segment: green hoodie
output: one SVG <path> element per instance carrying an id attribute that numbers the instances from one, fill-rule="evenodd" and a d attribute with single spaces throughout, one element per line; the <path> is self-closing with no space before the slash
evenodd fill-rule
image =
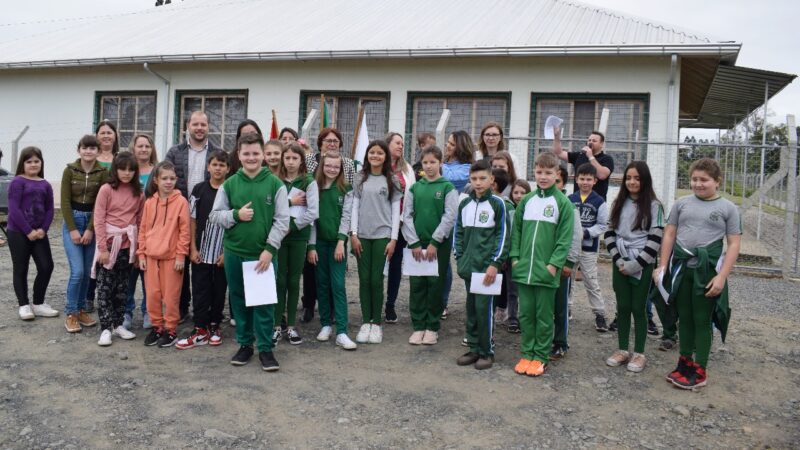
<path id="1" fill-rule="evenodd" d="M 281 242 L 288 232 L 290 220 L 287 192 L 284 184 L 265 167 L 252 179 L 241 169 L 231 177 L 219 188 L 209 220 L 225 228 L 223 248 L 240 256 L 250 258 L 258 258 L 262 251 L 266 250 L 275 255 L 280 247 Z M 252 220 L 246 222 L 239 220 L 239 210 L 249 202 L 254 212 Z"/>
<path id="2" fill-rule="evenodd" d="M 343 192 L 334 182 L 329 188 L 320 190 L 319 207 L 319 217 L 315 223 L 312 230 L 308 248 L 310 250 L 315 249 L 315 245 L 318 240 L 332 242 L 341 240 L 346 243 L 348 238 L 347 234 L 350 230 L 350 224 L 352 208 L 353 194 L 353 188 L 347 183 Z"/>
<path id="3" fill-rule="evenodd" d="M 296 177 L 293 181 L 282 180 L 287 192 L 287 203 L 290 207 L 291 212 L 291 196 L 289 193 L 295 188 L 306 193 L 306 210 L 298 217 L 290 217 L 290 231 L 285 239 L 296 241 L 308 241 L 311 233 L 311 226 L 319 215 L 319 193 L 317 185 L 310 173 Z"/>
<path id="4" fill-rule="evenodd" d="M 575 208 L 568 198 L 554 186 L 543 190 L 539 188 L 528 194 L 521 200 L 515 212 L 510 255 L 512 262 L 512 278 L 515 282 L 530 285 L 558 288 L 560 283 L 560 272 L 565 263 L 572 244 Z M 553 265 L 557 269 L 555 275 L 550 275 L 546 265 Z"/>
<path id="5" fill-rule="evenodd" d="M 107 180 L 110 174 L 108 170 L 104 168 L 96 161 L 88 173 L 83 170 L 79 158 L 75 162 L 67 164 L 62 175 L 60 196 L 62 216 L 69 232 L 77 229 L 73 215 L 73 209 L 84 211 L 92 211 L 100 188 Z M 93 230 L 93 221 L 90 217 L 87 230 Z"/>
<path id="6" fill-rule="evenodd" d="M 500 270 L 507 256 L 510 243 L 511 218 L 507 211 L 504 200 L 488 191 L 479 199 L 474 190 L 460 204 L 456 220 L 454 244 L 457 262 L 457 274 L 466 280 L 470 280 L 472 272 L 483 273 L 491 265 Z"/>
<path id="7" fill-rule="evenodd" d="M 408 243 L 408 247 L 412 249 L 430 244 L 437 248 L 443 243 L 450 239 L 458 210 L 458 193 L 453 184 L 443 177 L 430 181 L 423 177 L 412 185 L 405 197 L 403 225 L 403 235 Z"/>

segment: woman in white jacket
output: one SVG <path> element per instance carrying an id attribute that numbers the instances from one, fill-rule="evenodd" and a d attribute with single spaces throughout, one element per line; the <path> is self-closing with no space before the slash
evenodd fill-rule
<path id="1" fill-rule="evenodd" d="M 403 255 L 403 249 L 407 245 L 402 233 L 398 237 L 396 248 L 389 262 L 387 297 L 385 309 L 385 321 L 388 323 L 397 323 L 397 317 L 395 306 L 401 279 L 401 271 Z M 390 132 L 385 136 L 385 141 L 389 146 L 391 161 L 393 172 L 399 181 L 404 193 L 404 197 L 408 193 L 411 186 L 415 183 L 416 179 L 412 166 L 404 159 L 404 142 L 403 137 L 400 133 L 394 132 Z M 401 203 L 401 218 L 402 216 L 402 207 L 403 203 Z"/>

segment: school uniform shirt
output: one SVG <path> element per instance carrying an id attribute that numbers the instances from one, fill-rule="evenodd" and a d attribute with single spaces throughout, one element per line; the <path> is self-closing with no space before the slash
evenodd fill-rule
<path id="1" fill-rule="evenodd" d="M 539 188 L 528 194 L 521 200 L 515 212 L 510 255 L 512 262 L 512 280 L 518 283 L 555 288 L 559 287 L 561 269 L 566 263 L 572 242 L 575 208 L 568 198 L 554 186 L 543 190 Z M 555 275 L 551 275 L 547 268 L 550 264 L 557 269 Z"/>
<path id="2" fill-rule="evenodd" d="M 389 191 L 386 176 L 369 174 L 365 180 L 362 174 L 358 174 L 353 186 L 354 198 L 351 225 L 351 231 L 356 232 L 359 238 L 372 239 L 397 239 L 400 225 L 400 208 L 403 192 L 396 177 L 392 176 L 393 192 L 391 199 L 389 197 Z"/>
<path id="3" fill-rule="evenodd" d="M 656 262 L 663 235 L 664 219 L 664 213 L 662 205 L 657 200 L 651 201 L 651 221 L 639 229 L 633 230 L 638 212 L 638 207 L 634 199 L 628 198 L 623 205 L 616 229 L 611 228 L 610 221 L 605 237 L 605 243 L 615 265 L 619 266 L 620 259 L 624 260 L 624 268 L 627 274 L 634 274 L 639 272 L 645 267 Z"/>
<path id="4" fill-rule="evenodd" d="M 351 185 L 345 185 L 344 190 L 340 190 L 334 182 L 329 188 L 320 190 L 319 205 L 319 217 L 313 225 L 310 236 L 308 249 L 313 250 L 318 240 L 330 242 L 340 241 L 347 242 L 347 235 L 350 230 L 350 226 L 353 198 L 353 191 Z"/>
<path id="5" fill-rule="evenodd" d="M 404 199 L 403 234 L 410 248 L 424 247 L 430 244 L 437 248 L 443 243 L 450 238 L 455 222 L 458 209 L 458 192 L 452 184 L 442 176 L 433 181 L 423 178 L 415 183 L 409 190 Z"/>
<path id="6" fill-rule="evenodd" d="M 505 202 L 502 198 L 487 191 L 481 198 L 473 191 L 468 197 L 461 201 L 456 219 L 454 244 L 457 262 L 457 274 L 466 280 L 470 280 L 472 272 L 481 273 L 486 271 L 490 265 L 500 271 L 508 255 L 510 243 L 511 217 L 508 213 Z"/>
<path id="7" fill-rule="evenodd" d="M 257 259 L 264 249 L 275 256 L 284 238 L 288 232 L 290 219 L 287 192 L 282 182 L 266 168 L 262 168 L 252 179 L 244 173 L 244 169 L 240 169 L 219 188 L 209 220 L 225 228 L 223 248 L 242 257 Z M 250 221 L 244 222 L 239 219 L 239 209 L 250 202 L 255 214 Z"/>
<path id="8" fill-rule="evenodd" d="M 585 163 L 590 163 L 589 159 L 583 151 L 576 151 L 572 152 L 568 152 L 568 162 L 572 164 L 576 173 L 578 167 Z M 612 174 L 614 170 L 614 158 L 600 151 L 600 153 L 594 156 L 600 165 L 609 169 Z M 599 179 L 593 189 L 596 192 L 605 200 L 607 199 L 607 194 L 610 177 L 610 174 L 609 177 L 603 180 Z M 577 176 L 573 188 L 573 192 L 579 192 L 579 188 L 577 182 Z"/>
<path id="9" fill-rule="evenodd" d="M 593 191 L 583 201 L 580 191 L 572 193 L 568 198 L 575 206 L 580 218 L 582 229 L 582 250 L 588 252 L 597 252 L 599 245 L 599 237 L 606 232 L 609 213 L 607 203 L 600 195 Z"/>
<path id="10" fill-rule="evenodd" d="M 676 201 L 669 215 L 667 223 L 677 227 L 676 243 L 686 250 L 705 247 L 729 235 L 737 235 L 742 234 L 742 224 L 738 209 L 735 204 L 722 197 L 711 200 L 704 200 L 694 195 L 683 197 Z M 687 267 L 696 267 L 698 258 L 692 258 L 687 263 Z"/>
<path id="11" fill-rule="evenodd" d="M 209 181 L 204 181 L 195 186 L 190 196 L 189 203 L 190 218 L 196 220 L 196 231 L 195 238 L 201 257 L 201 263 L 210 264 L 215 264 L 222 252 L 223 244 L 224 229 L 220 226 L 209 221 L 208 218 L 212 210 L 215 199 L 218 192 L 218 188 L 214 188 Z"/>
<path id="12" fill-rule="evenodd" d="M 348 184 L 353 185 L 356 174 L 356 164 L 354 160 L 345 156 L 344 153 L 340 152 L 345 180 Z M 319 165 L 320 153 L 318 152 L 307 159 L 307 173 L 314 175 Z"/>

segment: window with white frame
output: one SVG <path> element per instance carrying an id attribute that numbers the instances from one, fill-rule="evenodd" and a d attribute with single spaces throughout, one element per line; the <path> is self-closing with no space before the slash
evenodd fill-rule
<path id="1" fill-rule="evenodd" d="M 235 148 L 236 131 L 239 123 L 247 117 L 247 91 L 209 92 L 178 92 L 178 102 L 180 109 L 179 131 L 176 135 L 179 141 L 185 141 L 186 124 L 194 111 L 204 111 L 208 117 L 209 125 L 208 138 L 211 143 L 225 150 L 229 151 Z"/>
<path id="2" fill-rule="evenodd" d="M 444 109 L 449 109 L 451 114 L 446 131 L 446 135 L 458 130 L 465 130 L 472 136 L 474 143 L 479 140 L 481 127 L 488 122 L 492 121 L 502 124 L 504 130 L 508 130 L 508 109 L 510 102 L 510 93 L 466 94 L 410 93 L 409 98 L 409 103 L 411 107 L 411 122 L 410 126 L 411 136 L 416 136 L 425 132 L 435 133 L 437 125 Z"/>
<path id="3" fill-rule="evenodd" d="M 96 119 L 97 124 L 103 120 L 108 120 L 116 126 L 118 131 L 120 148 L 126 148 L 135 134 L 143 133 L 154 137 L 156 122 L 156 91 L 151 92 L 104 92 L 96 94 L 97 102 L 96 106 L 98 113 Z"/>
<path id="4" fill-rule="evenodd" d="M 535 121 L 532 136 L 543 136 L 545 120 L 550 116 L 556 116 L 564 120 L 562 125 L 563 149 L 570 151 L 579 150 L 592 131 L 599 127 L 602 112 L 605 107 L 609 110 L 608 124 L 605 135 L 606 142 L 605 149 L 615 160 L 615 174 L 620 174 L 629 161 L 646 158 L 645 145 L 636 145 L 630 141 L 645 140 L 647 136 L 647 115 L 648 103 L 646 95 L 620 99 L 615 96 L 582 97 L 566 95 L 557 97 L 536 98 L 534 93 L 535 112 Z M 549 151 L 552 145 L 552 140 L 536 139 L 534 145 L 536 154 L 543 150 Z M 571 142 L 566 139 L 578 139 Z"/>
<path id="5" fill-rule="evenodd" d="M 329 127 L 334 127 L 343 135 L 343 150 L 348 156 L 351 152 L 358 118 L 359 107 L 363 106 L 366 119 L 369 140 L 382 139 L 388 131 L 387 126 L 387 117 L 389 105 L 389 94 L 384 92 L 363 93 L 355 92 L 337 92 L 301 91 L 301 101 L 305 109 L 301 115 L 301 124 L 305 122 L 308 113 L 313 109 L 320 111 L 320 103 L 321 95 L 325 94 L 325 100 Z M 320 122 L 319 117 L 311 126 L 309 132 L 310 145 L 314 146 L 320 130 Z"/>

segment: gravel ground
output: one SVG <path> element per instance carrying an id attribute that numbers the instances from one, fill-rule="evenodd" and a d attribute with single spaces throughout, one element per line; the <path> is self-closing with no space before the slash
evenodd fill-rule
<path id="1" fill-rule="evenodd" d="M 463 352 L 464 289 L 460 281 L 454 284 L 450 318 L 444 322 L 439 345 L 419 348 L 406 344 L 411 330 L 407 309 L 408 283 L 403 281 L 399 303 L 400 323 L 386 326 L 383 345 L 360 345 L 356 352 L 343 352 L 331 343 L 314 342 L 318 322 L 300 326 L 306 341 L 297 347 L 282 342 L 275 351 L 282 368 L 276 373 L 263 373 L 256 360 L 241 368 L 227 363 L 237 348 L 228 327 L 222 347 L 185 350 L 145 348 L 139 316 L 136 320 L 136 341 L 117 341 L 109 348 L 97 347 L 97 327 L 70 336 L 63 328 L 63 317 L 20 322 L 12 289 L 10 251 L 0 248 L 0 410 L 0 448 L 190 448 L 213 447 L 246 448 L 385 448 L 389 447 L 464 448 L 800 448 L 800 332 L 795 325 L 800 303 L 796 284 L 789 281 L 735 276 L 731 277 L 733 318 L 727 345 L 715 342 L 709 365 L 709 386 L 692 393 L 675 389 L 663 379 L 676 363 L 677 351 L 657 352 L 657 339 L 647 339 L 648 367 L 638 375 L 602 363 L 615 347 L 615 333 L 597 334 L 582 286 L 575 290 L 570 354 L 538 379 L 517 376 L 512 369 L 519 357 L 519 337 L 497 328 L 497 364 L 487 371 L 455 366 L 455 358 Z M 46 301 L 62 311 L 68 270 L 59 235 L 51 236 L 56 267 Z M 352 337 L 360 320 L 353 260 L 347 277 Z M 599 265 L 610 317 L 614 309 L 608 264 Z"/>

